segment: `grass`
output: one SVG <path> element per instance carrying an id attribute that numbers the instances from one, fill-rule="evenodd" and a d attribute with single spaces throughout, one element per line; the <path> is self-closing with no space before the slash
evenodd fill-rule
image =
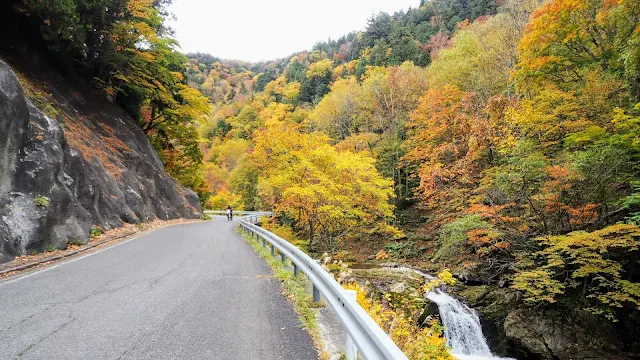
<path id="1" fill-rule="evenodd" d="M 280 257 L 271 255 L 269 247 L 262 247 L 262 240 L 257 241 L 248 234 L 243 232 L 239 226 L 237 231 L 254 249 L 266 262 L 269 267 L 273 270 L 275 277 L 281 281 L 283 293 L 293 304 L 295 310 L 312 338 L 317 350 L 319 351 L 320 359 L 329 359 L 328 354 L 323 353 L 321 343 L 316 314 L 316 309 L 323 306 L 314 302 L 311 294 L 307 291 L 309 284 L 309 280 L 304 276 L 295 277 L 292 270 L 287 265 L 288 261 L 285 263 L 281 262 Z"/>
<path id="2" fill-rule="evenodd" d="M 28 81 L 24 76 L 18 75 L 19 80 L 23 88 L 25 94 L 32 102 L 35 106 L 46 114 L 49 118 L 54 119 L 58 119 L 59 112 L 54 105 L 54 101 L 51 100 L 49 95 L 48 95 L 43 91 L 37 88 L 32 82 Z"/>
<path id="3" fill-rule="evenodd" d="M 50 206 L 50 199 L 47 197 L 41 195 L 37 195 L 34 199 L 35 204 L 40 207 L 47 208 Z"/>
<path id="4" fill-rule="evenodd" d="M 69 243 L 69 244 L 77 246 L 81 246 L 85 245 L 82 239 L 77 238 L 73 238 Z"/>
<path id="5" fill-rule="evenodd" d="M 104 229 L 103 229 L 99 226 L 95 225 L 91 227 L 90 234 L 91 237 L 96 237 L 100 236 L 104 234 Z"/>

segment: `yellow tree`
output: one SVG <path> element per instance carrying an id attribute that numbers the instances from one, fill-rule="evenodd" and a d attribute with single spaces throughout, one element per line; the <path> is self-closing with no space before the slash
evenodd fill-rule
<path id="1" fill-rule="evenodd" d="M 516 76 L 521 80 L 521 85 L 528 90 L 550 80 L 558 85 L 571 88 L 582 85 L 588 80 L 585 75 L 595 69 L 627 79 L 627 85 L 637 100 L 640 92 L 639 74 L 640 40 L 640 5 L 638 1 L 611 0 L 603 1 L 581 0 L 555 0 L 548 3 L 536 12 L 519 45 L 518 50 L 520 59 Z"/>
<path id="2" fill-rule="evenodd" d="M 362 111 L 362 101 L 364 97 L 362 94 L 362 89 L 353 76 L 346 79 L 339 79 L 331 86 L 331 90 L 320 102 L 311 113 L 308 120 L 314 128 L 324 131 L 336 140 L 340 140 L 365 129 Z"/>
<path id="3" fill-rule="evenodd" d="M 258 182 L 258 189 L 263 203 L 286 217 L 294 220 L 296 228 L 306 235 L 314 246 L 324 248 L 336 245 L 336 241 L 350 239 L 359 236 L 391 235 L 399 236 L 400 232 L 387 224 L 393 215 L 393 207 L 388 203 L 393 195 L 391 181 L 382 177 L 375 168 L 375 159 L 347 151 L 340 152 L 330 145 L 328 136 L 319 133 L 305 134 L 300 132 L 294 127 L 274 127 L 257 132 L 255 138 L 256 146 L 252 157 L 262 172 Z"/>

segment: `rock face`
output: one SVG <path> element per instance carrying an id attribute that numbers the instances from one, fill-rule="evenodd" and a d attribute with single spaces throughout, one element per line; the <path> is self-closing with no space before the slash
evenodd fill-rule
<path id="1" fill-rule="evenodd" d="M 59 106 L 56 120 L 48 116 L 28 99 L 14 71 L 4 62 L 0 60 L 0 191 L 0 263 L 10 260 L 14 256 L 42 250 L 50 246 L 64 247 L 70 242 L 84 242 L 88 240 L 91 226 L 96 225 L 109 229 L 128 223 L 146 222 L 154 219 L 195 218 L 202 216 L 198 198 L 195 193 L 183 187 L 165 173 L 161 162 L 146 136 L 123 110 L 83 90 L 82 94 L 67 85 L 52 87 L 52 94 Z"/>
<path id="2" fill-rule="evenodd" d="M 624 359 L 628 357 L 620 351 L 622 346 L 621 341 L 617 338 L 615 329 L 609 324 L 584 311 L 574 314 L 549 311 L 543 314 L 538 314 L 530 310 L 521 309 L 509 313 L 505 320 L 504 325 L 506 336 L 525 349 L 541 358 L 560 359 L 600 359 L 609 358 Z"/>

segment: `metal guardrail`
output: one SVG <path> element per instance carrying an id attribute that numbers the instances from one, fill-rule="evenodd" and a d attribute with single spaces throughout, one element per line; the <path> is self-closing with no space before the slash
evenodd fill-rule
<path id="1" fill-rule="evenodd" d="M 240 211 L 234 210 L 233 213 L 235 215 L 240 215 L 238 216 L 247 215 L 269 216 L 272 215 L 272 212 L 254 211 Z M 222 210 L 205 210 L 203 211 L 205 214 L 218 215 L 226 215 L 226 211 Z"/>
<path id="2" fill-rule="evenodd" d="M 406 356 L 389 337 L 365 311 L 330 274 L 321 267 L 318 261 L 313 259 L 291 243 L 268 231 L 256 225 L 258 216 L 265 214 L 252 212 L 239 220 L 243 231 L 249 233 L 258 240 L 262 238 L 262 243 L 265 248 L 267 241 L 271 246 L 271 253 L 275 256 L 275 250 L 279 250 L 283 263 L 288 258 L 293 263 L 295 275 L 299 275 L 300 271 L 304 272 L 313 284 L 314 300 L 320 301 L 320 293 L 334 310 L 344 325 L 350 338 L 355 344 L 365 360 L 377 360 L 390 359 L 407 360 Z M 351 352 L 347 346 L 347 360 L 356 359 L 355 351 Z"/>

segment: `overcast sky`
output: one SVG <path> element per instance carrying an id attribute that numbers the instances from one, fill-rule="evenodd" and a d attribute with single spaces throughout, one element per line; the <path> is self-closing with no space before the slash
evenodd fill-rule
<path id="1" fill-rule="evenodd" d="M 364 29 L 368 18 L 382 11 L 390 13 L 397 11 L 419 6 L 420 0 L 250 0 L 175 0 L 171 8 L 178 20 L 172 23 L 183 52 L 205 52 L 223 58 L 251 61 L 268 60 L 284 57 L 295 52 L 309 49 L 317 42 L 330 38 L 335 39 L 352 31 Z"/>

